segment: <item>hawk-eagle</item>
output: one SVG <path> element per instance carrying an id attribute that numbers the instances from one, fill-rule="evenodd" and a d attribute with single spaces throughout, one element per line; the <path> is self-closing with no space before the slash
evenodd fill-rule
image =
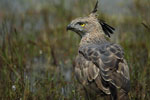
<path id="1" fill-rule="evenodd" d="M 86 17 L 81 17 L 74 20 L 67 26 L 67 30 L 71 30 L 77 33 L 81 38 L 81 40 L 79 45 L 78 54 L 75 61 L 75 74 L 78 81 L 83 87 L 85 90 L 87 99 L 93 98 L 91 99 L 98 97 L 97 95 L 108 97 L 112 100 L 129 100 L 128 93 L 130 88 L 130 84 L 129 69 L 126 61 L 124 58 L 124 53 L 122 48 L 118 44 L 112 43 L 107 40 L 105 36 L 107 35 L 109 38 L 111 33 L 112 34 L 114 30 L 114 28 L 107 24 L 102 20 L 98 20 L 97 16 L 98 0 L 94 9 L 90 15 Z"/>

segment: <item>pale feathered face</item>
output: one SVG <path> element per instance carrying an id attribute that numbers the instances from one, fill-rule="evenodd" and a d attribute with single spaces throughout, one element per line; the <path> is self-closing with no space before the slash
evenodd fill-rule
<path id="1" fill-rule="evenodd" d="M 89 17 L 91 16 L 87 17 L 81 17 L 74 20 L 67 26 L 67 30 L 70 30 L 75 32 L 82 37 L 85 35 L 87 34 L 85 33 L 90 33 L 95 30 L 97 29 L 101 29 L 101 27 L 97 19 L 93 17 Z"/>
<path id="2" fill-rule="evenodd" d="M 91 14 L 87 17 L 83 17 L 77 18 L 70 23 L 67 27 L 67 30 L 70 30 L 75 32 L 82 37 L 86 35 L 88 33 L 92 34 L 93 33 L 97 33 L 101 34 L 105 33 L 105 36 L 106 34 L 109 38 L 111 33 L 112 35 L 113 33 L 113 32 L 115 29 L 109 25 L 107 24 L 102 20 L 97 19 L 97 14 L 96 14 L 98 6 L 98 0 L 97 2 L 94 9 Z"/>

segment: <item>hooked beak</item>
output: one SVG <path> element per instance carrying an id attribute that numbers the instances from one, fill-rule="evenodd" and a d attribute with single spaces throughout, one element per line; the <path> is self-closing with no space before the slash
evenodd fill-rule
<path id="1" fill-rule="evenodd" d="M 74 25 L 75 24 L 69 24 L 66 29 L 67 31 L 70 30 L 77 33 L 81 38 L 82 36 L 80 30 L 77 30 Z"/>
<path id="2" fill-rule="evenodd" d="M 66 29 L 68 31 L 69 30 L 73 30 L 74 29 L 71 24 L 69 24 Z"/>

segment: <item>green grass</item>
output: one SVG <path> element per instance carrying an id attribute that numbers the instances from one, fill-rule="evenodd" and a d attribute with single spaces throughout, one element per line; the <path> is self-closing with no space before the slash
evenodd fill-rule
<path id="1" fill-rule="evenodd" d="M 74 18 L 85 15 L 90 11 L 94 4 L 95 3 L 89 0 L 85 5 L 83 1 L 75 2 L 75 6 L 72 6 L 72 10 L 66 10 L 63 1 L 59 4 L 48 4 L 37 11 L 33 8 L 28 9 L 24 14 L 14 14 L 10 13 L 6 14 L 3 11 L 3 15 L 0 19 L 2 23 L 0 25 L 0 99 L 3 100 L 84 100 L 84 93 L 80 86 L 76 80 L 73 72 L 74 60 L 77 53 L 78 46 L 80 39 L 75 33 L 66 31 L 66 27 L 70 22 Z M 150 2 L 147 0 L 140 2 L 140 0 L 134 0 L 134 3 L 131 8 L 131 13 L 135 13 L 131 16 L 122 16 L 120 21 L 117 16 L 111 16 L 101 12 L 100 18 L 105 19 L 109 23 L 113 23 L 112 25 L 118 29 L 115 34 L 117 40 L 111 40 L 118 43 L 124 48 L 125 53 L 125 57 L 129 65 L 130 70 L 131 82 L 131 90 L 129 94 L 131 100 L 149 100 L 150 96 L 150 44 L 150 30 L 141 24 L 144 21 L 147 26 L 150 25 L 149 19 L 150 13 L 148 11 L 143 9 L 149 9 Z"/>

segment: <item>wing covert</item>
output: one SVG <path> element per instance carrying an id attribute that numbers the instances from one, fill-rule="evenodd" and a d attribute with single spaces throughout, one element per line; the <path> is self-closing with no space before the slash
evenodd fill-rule
<path id="1" fill-rule="evenodd" d="M 130 87 L 129 71 L 128 66 L 125 60 L 124 59 L 124 53 L 122 49 L 119 45 L 110 43 L 104 43 L 106 44 L 98 45 L 88 45 L 79 48 L 79 53 L 83 55 L 88 61 L 92 61 L 100 70 L 100 74 L 103 80 L 105 81 L 106 85 L 110 84 L 110 83 L 116 87 L 117 88 L 121 88 L 126 91 L 128 92 Z"/>

